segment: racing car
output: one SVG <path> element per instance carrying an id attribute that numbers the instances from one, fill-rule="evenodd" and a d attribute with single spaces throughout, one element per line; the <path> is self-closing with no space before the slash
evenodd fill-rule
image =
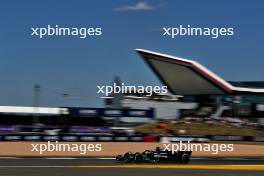
<path id="1" fill-rule="evenodd" d="M 163 162 L 184 163 L 184 164 L 189 163 L 191 157 L 192 151 L 180 151 L 174 152 L 167 150 L 162 150 L 158 147 L 157 146 L 156 150 L 145 150 L 145 151 L 141 153 L 139 152 L 134 153 L 130 152 L 128 152 L 123 155 L 119 155 L 116 157 L 116 161 L 119 162 L 123 162 L 130 163 L 134 162 L 135 163 L 156 163 Z"/>

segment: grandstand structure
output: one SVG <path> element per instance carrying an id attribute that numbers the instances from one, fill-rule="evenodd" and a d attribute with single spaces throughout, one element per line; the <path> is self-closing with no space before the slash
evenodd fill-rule
<path id="1" fill-rule="evenodd" d="M 227 116 L 231 116 L 257 118 L 264 118 L 264 81 L 253 81 L 245 82 L 227 81 L 223 79 L 198 62 L 169 55 L 142 49 L 136 49 L 136 50 L 150 68 L 164 85 L 167 85 L 169 92 L 175 95 L 182 95 L 187 100 L 191 100 L 200 104 L 200 105 L 197 109 L 201 111 L 201 115 L 203 110 L 210 112 L 210 117 Z M 207 104 L 211 104 L 207 108 Z"/>

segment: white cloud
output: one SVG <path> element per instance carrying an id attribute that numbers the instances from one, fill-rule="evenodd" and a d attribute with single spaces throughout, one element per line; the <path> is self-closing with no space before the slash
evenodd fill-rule
<path id="1" fill-rule="evenodd" d="M 126 5 L 114 8 L 113 10 L 116 11 L 150 11 L 155 9 L 155 7 L 151 5 L 146 2 L 140 1 L 142 2 L 139 2 L 133 5 Z"/>

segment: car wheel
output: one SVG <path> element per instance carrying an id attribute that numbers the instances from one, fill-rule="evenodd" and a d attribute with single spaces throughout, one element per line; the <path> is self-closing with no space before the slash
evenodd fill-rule
<path id="1" fill-rule="evenodd" d="M 116 161 L 119 162 L 122 160 L 123 156 L 121 155 L 119 155 L 116 157 Z"/>
<path id="2" fill-rule="evenodd" d="M 183 154 L 182 155 L 181 159 L 182 163 L 186 164 L 189 163 L 190 159 L 190 155 L 189 155 L 185 153 Z"/>

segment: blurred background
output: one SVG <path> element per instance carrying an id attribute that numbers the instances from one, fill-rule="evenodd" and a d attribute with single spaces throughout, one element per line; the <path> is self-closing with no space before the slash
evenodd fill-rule
<path id="1" fill-rule="evenodd" d="M 0 141 L 45 141 L 49 140 L 70 141 L 151 141 L 176 140 L 180 138 L 195 141 L 233 141 L 264 142 L 264 136 L 264 95 L 233 95 L 225 94 L 220 96 L 212 94 L 202 95 L 197 94 L 189 95 L 184 95 L 171 92 L 167 94 L 154 94 L 149 97 L 136 91 L 129 94 L 116 94 L 106 97 L 101 97 L 97 93 L 97 85 L 106 85 L 119 84 L 123 82 L 129 85 L 165 85 L 132 49 L 139 48 L 144 48 L 189 59 L 193 59 L 211 69 L 226 80 L 234 80 L 233 84 L 245 87 L 264 87 L 263 76 L 263 42 L 264 14 L 262 1 L 249 2 L 236 2 L 224 1 L 212 2 L 208 0 L 166 1 L 161 0 L 147 1 L 88 1 L 80 0 L 76 2 L 68 1 L 18 1 L 13 0 L 0 2 L 0 61 Z M 164 38 L 161 29 L 165 26 L 173 27 L 181 24 L 202 27 L 234 27 L 234 36 L 223 36 L 216 39 L 202 36 L 190 37 L 182 37 L 174 39 Z M 71 36 L 49 37 L 41 39 L 31 36 L 31 27 L 43 27 L 56 24 L 64 27 L 102 27 L 103 35 L 97 38 L 90 38 L 82 39 Z M 249 85 L 243 81 L 252 81 Z M 172 75 L 176 78 L 182 75 Z"/>

